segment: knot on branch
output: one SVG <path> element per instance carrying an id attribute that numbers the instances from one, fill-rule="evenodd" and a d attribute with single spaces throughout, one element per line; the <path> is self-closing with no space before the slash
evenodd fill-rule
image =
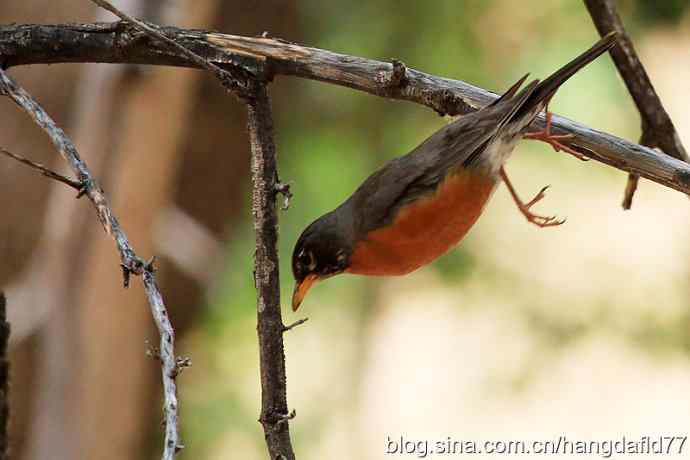
<path id="1" fill-rule="evenodd" d="M 123 284 L 125 288 L 129 287 L 131 275 L 141 276 L 145 272 L 153 273 L 157 270 L 154 265 L 156 258 L 155 256 L 146 261 L 134 255 L 130 255 L 126 261 L 120 264 L 123 274 Z"/>
<path id="2" fill-rule="evenodd" d="M 170 373 L 170 378 L 174 379 L 181 374 L 183 370 L 192 366 L 192 362 L 191 358 L 183 356 L 177 356 L 175 359 L 175 365 L 174 369 Z M 163 361 L 160 350 L 157 346 L 153 345 L 146 339 L 146 356 L 157 361 Z"/>
<path id="3" fill-rule="evenodd" d="M 79 199 L 81 198 L 88 193 L 89 189 L 89 181 L 85 181 L 81 182 L 76 182 L 75 184 L 77 188 L 77 194 L 74 199 Z"/>
<path id="4" fill-rule="evenodd" d="M 280 194 L 283 195 L 283 203 L 281 209 L 284 211 L 289 209 L 290 202 L 293 196 L 293 195 L 290 189 L 290 184 L 281 182 L 277 180 L 274 186 L 274 190 L 276 194 Z"/>
<path id="5" fill-rule="evenodd" d="M 440 116 L 450 115 L 453 116 L 471 112 L 477 110 L 464 99 L 453 91 L 447 88 L 423 93 L 422 98 L 425 104 L 432 107 Z"/>
<path id="6" fill-rule="evenodd" d="M 379 73 L 376 79 L 384 94 L 393 94 L 399 89 L 408 84 L 407 75 L 407 67 L 402 61 L 395 59 L 391 59 L 391 63 L 392 67 L 390 71 L 383 71 Z"/>
<path id="7" fill-rule="evenodd" d="M 245 76 L 238 76 L 236 72 L 231 72 L 225 69 L 220 69 L 220 66 L 217 76 L 223 87 L 230 92 L 235 94 L 240 99 L 246 102 L 252 100 L 254 96 L 254 91 L 251 83 L 252 78 Z"/>
<path id="8" fill-rule="evenodd" d="M 192 361 L 190 357 L 177 356 L 176 359 L 176 364 L 174 369 L 171 373 L 170 377 L 174 379 L 181 374 L 183 370 L 192 366 Z"/>
<path id="9" fill-rule="evenodd" d="M 259 422 L 265 427 L 272 432 L 277 432 L 285 424 L 296 417 L 296 410 L 294 409 L 286 414 L 273 412 L 266 415 L 259 419 Z"/>

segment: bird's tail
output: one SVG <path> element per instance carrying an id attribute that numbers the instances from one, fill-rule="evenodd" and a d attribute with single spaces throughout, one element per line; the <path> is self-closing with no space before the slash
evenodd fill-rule
<path id="1" fill-rule="evenodd" d="M 615 31 L 606 35 L 597 42 L 589 49 L 562 67 L 540 83 L 534 90 L 513 117 L 513 119 L 517 119 L 529 112 L 536 106 L 552 97 L 559 87 L 566 81 L 581 69 L 605 52 L 617 44 L 617 34 Z"/>

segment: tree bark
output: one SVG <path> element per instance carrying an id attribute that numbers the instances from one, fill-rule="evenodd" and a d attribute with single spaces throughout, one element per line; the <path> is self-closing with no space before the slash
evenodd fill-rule
<path id="1" fill-rule="evenodd" d="M 683 145 L 672 121 L 655 90 L 647 73 L 638 56 L 632 41 L 628 35 L 618 14 L 614 0 L 584 0 L 585 4 L 600 35 L 603 36 L 615 30 L 619 36 L 619 45 L 610 51 L 615 64 L 640 114 L 642 132 L 639 143 L 652 148 L 658 147 L 666 154 L 683 161 L 688 162 L 688 155 Z M 630 173 L 622 205 L 624 209 L 630 209 L 639 177 L 636 173 Z"/>
<path id="2" fill-rule="evenodd" d="M 266 86 L 256 81 L 254 97 L 248 103 L 248 123 L 252 156 L 251 165 L 253 186 L 252 207 L 256 237 L 255 264 L 255 282 L 257 293 L 258 334 L 260 354 L 260 371 L 262 391 L 262 404 L 260 418 L 271 459 L 294 460 L 295 456 L 292 447 L 289 432 L 289 421 L 291 417 L 287 405 L 285 359 L 283 341 L 284 326 L 281 314 L 278 251 L 277 253 L 278 223 L 276 204 L 276 188 L 278 184 L 277 160 L 274 141 L 271 105 Z"/>
<path id="3" fill-rule="evenodd" d="M 411 101 L 428 106 L 440 113 L 454 115 L 476 110 L 496 99 L 497 95 L 464 82 L 431 75 L 406 67 L 403 75 L 391 64 L 299 45 L 278 39 L 259 37 L 246 37 L 169 27 L 160 29 L 170 38 L 219 65 L 241 70 L 248 75 L 261 75 L 266 67 L 270 74 L 290 75 L 322 81 L 364 91 L 384 97 Z M 4 56 L 6 66 L 37 63 L 76 62 L 130 62 L 160 65 L 195 66 L 188 58 L 123 23 L 39 26 L 35 25 L 21 25 L 0 27 L 0 55 Z M 657 152 L 651 149 L 587 127 L 554 114 L 552 128 L 554 134 L 572 134 L 571 138 L 561 142 L 585 156 L 688 194 L 690 193 L 690 164 Z M 542 130 L 546 121 L 541 114 L 532 125 L 535 130 Z"/>

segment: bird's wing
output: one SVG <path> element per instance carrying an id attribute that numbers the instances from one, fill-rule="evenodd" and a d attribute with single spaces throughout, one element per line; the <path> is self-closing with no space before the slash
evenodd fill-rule
<path id="1" fill-rule="evenodd" d="M 462 166 L 467 159 L 483 151 L 534 89 L 539 81 L 534 81 L 516 96 L 502 99 L 499 103 L 461 117 L 437 131 L 412 151 L 406 155 L 394 159 L 366 179 L 343 206 L 351 206 L 361 214 L 355 215 L 355 232 L 359 235 L 364 235 L 371 231 L 391 223 L 400 208 L 405 205 L 429 193 L 433 193 L 449 173 Z M 515 85 L 508 92 L 514 94 L 516 89 Z"/>

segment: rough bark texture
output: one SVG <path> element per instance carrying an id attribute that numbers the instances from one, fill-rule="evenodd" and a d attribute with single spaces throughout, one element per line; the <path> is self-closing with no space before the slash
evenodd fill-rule
<path id="1" fill-rule="evenodd" d="M 584 0 L 586 6 L 599 33 L 603 36 L 613 31 L 619 32 L 619 45 L 610 51 L 612 58 L 632 97 L 640 115 L 642 133 L 639 143 L 652 148 L 658 147 L 666 154 L 686 162 L 688 161 L 688 156 L 670 117 L 664 108 L 644 67 L 641 62 L 617 12 L 614 0 Z M 631 172 L 623 201 L 623 207 L 628 210 L 631 206 L 639 175 Z"/>
<path id="2" fill-rule="evenodd" d="M 284 459 L 291 460 L 295 458 L 289 434 L 289 415 L 286 392 L 286 377 L 283 339 L 284 325 L 282 320 L 280 303 L 279 265 L 277 247 L 278 231 L 278 220 L 276 207 L 277 161 L 273 133 L 273 124 L 270 99 L 265 85 L 256 82 L 254 96 L 248 103 L 248 123 L 252 155 L 251 166 L 253 184 L 252 207 L 256 237 L 255 268 L 255 283 L 257 291 L 257 327 L 260 351 L 260 373 L 262 388 L 262 405 L 260 417 L 271 459 Z"/>
<path id="3" fill-rule="evenodd" d="M 83 346 L 79 351 L 83 389 L 80 400 L 81 458 L 111 460 L 122 458 L 137 458 L 151 433 L 160 432 L 159 424 L 150 420 L 151 407 L 159 407 L 157 377 L 153 372 L 157 364 L 145 355 L 145 340 L 155 337 L 147 309 L 147 299 L 137 290 L 123 290 L 119 277 L 113 276 L 118 264 L 111 243 L 93 226 L 96 231 L 89 234 L 89 252 L 83 260 L 90 269 L 79 278 L 77 306 L 82 325 L 79 329 Z M 102 174 L 114 206 L 140 254 L 156 254 L 153 229 L 161 210 L 170 205 L 183 151 L 180 146 L 187 134 L 187 123 L 190 117 L 195 85 L 201 75 L 189 72 L 158 68 L 145 75 L 132 76 L 121 85 L 117 101 L 119 112 L 115 130 L 116 141 L 111 144 L 114 155 L 110 167 Z M 103 377 L 117 360 L 129 363 L 103 383 Z M 184 298 L 169 296 L 164 277 L 160 282 L 168 297 L 179 301 Z M 102 420 L 102 413 L 111 414 L 106 420 Z M 88 429 L 97 423 L 100 430 Z M 156 410 L 156 420 L 161 417 Z"/>
<path id="4" fill-rule="evenodd" d="M 265 66 L 270 74 L 285 74 L 322 81 L 364 91 L 384 97 L 411 101 L 428 106 L 440 113 L 455 115 L 475 110 L 493 101 L 497 96 L 490 92 L 463 82 L 434 76 L 408 68 L 400 75 L 401 66 L 298 45 L 278 39 L 258 37 L 246 37 L 168 27 L 161 29 L 170 37 L 204 57 L 218 64 L 242 68 L 247 75 L 260 74 Z M 0 55 L 4 56 L 6 66 L 25 64 L 69 62 L 129 62 L 161 65 L 194 66 L 186 57 L 123 23 L 105 24 L 47 25 L 13 25 L 0 27 Z M 553 116 L 553 134 L 573 134 L 572 138 L 562 143 L 586 156 L 630 173 L 636 174 L 685 193 L 690 193 L 690 165 L 680 160 L 659 153 L 654 150 L 587 127 L 562 117 Z M 544 117 L 540 115 L 532 127 L 537 130 L 544 128 Z"/>

